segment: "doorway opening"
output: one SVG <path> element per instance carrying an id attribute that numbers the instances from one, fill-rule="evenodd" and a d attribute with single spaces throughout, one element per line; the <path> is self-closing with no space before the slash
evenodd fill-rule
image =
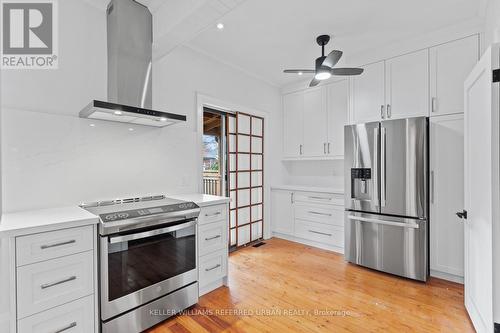
<path id="1" fill-rule="evenodd" d="M 232 251 L 242 247 L 260 242 L 263 238 L 264 222 L 264 183 L 264 118 L 241 112 L 225 112 L 206 107 L 203 107 L 203 194 L 226 196 L 231 198 L 230 206 L 228 248 Z"/>
<path id="2" fill-rule="evenodd" d="M 205 107 L 203 114 L 203 193 L 206 194 L 221 196 L 227 196 L 228 191 L 227 186 L 227 182 L 226 167 L 227 163 L 226 134 L 225 126 L 226 122 L 226 115 L 219 111 Z"/>

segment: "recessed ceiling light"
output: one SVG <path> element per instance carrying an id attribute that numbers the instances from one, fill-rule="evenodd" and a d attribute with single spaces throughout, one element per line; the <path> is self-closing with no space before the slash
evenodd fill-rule
<path id="1" fill-rule="evenodd" d="M 92 127 L 95 127 L 95 124 L 92 123 L 88 126 Z"/>
<path id="2" fill-rule="evenodd" d="M 299 77 L 301 75 L 303 75 L 303 72 L 298 72 Z"/>
<path id="3" fill-rule="evenodd" d="M 117 115 L 122 115 L 122 111 L 116 110 L 118 111 L 114 111 L 114 114 Z"/>
<path id="4" fill-rule="evenodd" d="M 224 24 L 222 23 L 217 23 L 216 27 L 220 30 L 224 29 Z"/>
<path id="5" fill-rule="evenodd" d="M 164 117 L 161 117 L 159 120 L 162 122 L 166 122 L 168 119 Z"/>
<path id="6" fill-rule="evenodd" d="M 134 128 L 128 128 L 129 131 L 134 131 Z"/>

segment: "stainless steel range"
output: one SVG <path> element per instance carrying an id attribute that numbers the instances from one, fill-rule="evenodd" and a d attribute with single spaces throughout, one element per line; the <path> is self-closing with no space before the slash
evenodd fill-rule
<path id="1" fill-rule="evenodd" d="M 138 333 L 164 320 L 178 312 L 198 302 L 198 278 L 196 232 L 197 234 L 197 220 L 200 210 L 196 204 L 167 198 L 163 196 L 148 197 L 98 202 L 80 205 L 81 207 L 100 217 L 99 233 L 100 285 L 100 309 L 101 329 L 102 333 Z"/>

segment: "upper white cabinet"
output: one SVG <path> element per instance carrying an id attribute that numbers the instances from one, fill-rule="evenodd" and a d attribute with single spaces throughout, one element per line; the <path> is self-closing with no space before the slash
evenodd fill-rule
<path id="1" fill-rule="evenodd" d="M 327 152 L 327 116 L 326 93 L 324 88 L 322 87 L 304 91 L 304 97 L 303 129 L 304 136 L 303 141 L 303 149 L 302 154 L 311 157 L 324 156 Z"/>
<path id="2" fill-rule="evenodd" d="M 325 86 L 309 89 L 299 92 L 288 94 L 283 97 L 284 117 L 284 152 L 285 158 L 300 159 L 321 159 L 338 158 L 343 156 L 343 126 L 347 124 L 348 114 L 348 80 L 344 79 Z"/>
<path id="3" fill-rule="evenodd" d="M 430 266 L 432 275 L 436 275 L 436 272 L 446 273 L 458 277 L 462 277 L 464 268 L 464 231 L 463 222 L 454 213 L 461 211 L 464 204 L 464 162 L 464 123 L 462 114 L 457 114 L 431 118 L 430 125 Z"/>
<path id="4" fill-rule="evenodd" d="M 303 148 L 303 121 L 304 97 L 302 92 L 289 94 L 284 96 L 283 100 L 284 114 L 284 154 L 289 157 L 300 156 Z"/>
<path id="5" fill-rule="evenodd" d="M 393 119 L 406 118 L 420 116 L 428 116 L 429 102 L 429 78 L 428 49 L 393 58 L 386 61 L 385 66 L 385 80 L 386 84 L 385 93 L 386 99 L 385 114 L 382 118 L 389 119 Z"/>
<path id="6" fill-rule="evenodd" d="M 344 154 L 344 126 L 348 123 L 349 93 L 348 95 L 349 84 L 349 80 L 343 80 L 331 84 L 327 86 L 327 103 L 328 120 L 327 122 L 328 126 L 327 155 L 335 157 L 342 157 Z"/>
<path id="7" fill-rule="evenodd" d="M 465 79 L 479 59 L 479 38 L 477 34 L 469 37 L 437 46 L 430 49 L 430 80 L 431 102 L 431 116 L 458 113 L 463 113 L 464 108 L 463 103 L 463 86 Z"/>
<path id="8" fill-rule="evenodd" d="M 429 71 L 428 50 L 426 49 L 368 65 L 364 67 L 365 70 L 362 75 L 352 78 L 352 91 L 351 95 L 352 105 L 352 123 L 362 123 L 387 119 L 394 119 L 428 115 L 429 103 Z"/>
<path id="9" fill-rule="evenodd" d="M 383 60 L 363 67 L 365 71 L 361 75 L 352 78 L 351 98 L 352 100 L 352 117 L 353 123 L 361 123 L 381 120 L 385 108 L 384 85 L 385 65 Z"/>

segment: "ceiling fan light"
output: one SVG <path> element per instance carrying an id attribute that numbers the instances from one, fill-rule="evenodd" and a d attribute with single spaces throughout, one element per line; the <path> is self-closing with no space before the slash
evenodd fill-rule
<path id="1" fill-rule="evenodd" d="M 331 73 L 327 71 L 320 71 L 315 74 L 315 79 L 318 80 L 325 80 L 330 78 L 331 77 Z"/>

